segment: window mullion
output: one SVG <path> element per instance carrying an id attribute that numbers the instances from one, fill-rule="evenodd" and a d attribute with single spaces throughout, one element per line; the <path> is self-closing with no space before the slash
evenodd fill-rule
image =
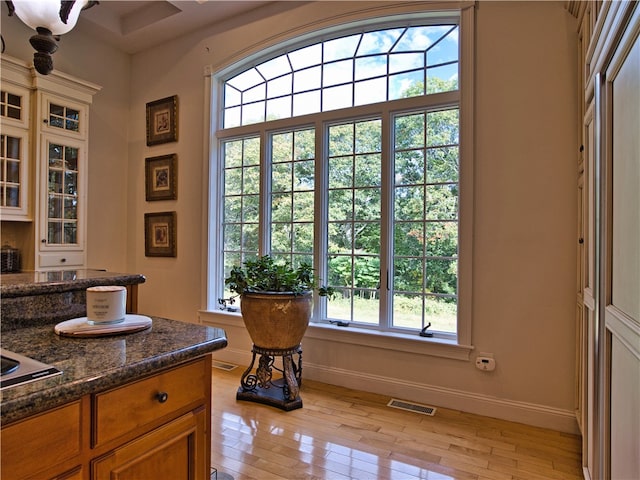
<path id="1" fill-rule="evenodd" d="M 380 285 L 379 289 L 380 301 L 379 310 L 380 326 L 383 330 L 391 327 L 393 289 L 393 270 L 392 265 L 393 253 L 393 184 L 394 172 L 392 151 L 393 147 L 393 136 L 391 116 L 389 110 L 385 109 L 381 116 L 381 126 L 382 130 L 381 145 L 382 156 L 381 161 L 381 181 L 382 185 L 381 198 L 381 222 L 380 269 Z"/>
<path id="2" fill-rule="evenodd" d="M 265 255 L 271 253 L 271 203 L 270 199 L 271 195 L 271 163 L 272 153 L 267 133 L 263 128 L 260 133 L 260 173 L 259 208 L 259 255 Z"/>
<path id="3" fill-rule="evenodd" d="M 314 203 L 314 267 L 316 275 L 322 282 L 326 282 L 328 275 L 327 263 L 328 259 L 328 163 L 327 155 L 328 149 L 328 126 L 318 119 L 315 124 L 315 180 Z M 327 316 L 326 299 L 321 299 L 317 297 L 314 302 L 314 310 L 313 314 L 315 319 L 325 319 Z"/>

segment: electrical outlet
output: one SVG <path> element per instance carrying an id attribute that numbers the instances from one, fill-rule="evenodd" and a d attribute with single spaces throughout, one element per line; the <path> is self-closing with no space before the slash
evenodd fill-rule
<path id="1" fill-rule="evenodd" d="M 486 371 L 491 371 L 495 370 L 496 365 L 495 361 L 492 357 L 484 356 L 477 356 L 475 362 L 476 366 L 479 370 Z"/>

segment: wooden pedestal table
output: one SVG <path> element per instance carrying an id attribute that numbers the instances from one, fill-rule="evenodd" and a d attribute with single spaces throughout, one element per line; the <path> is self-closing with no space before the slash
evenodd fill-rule
<path id="1" fill-rule="evenodd" d="M 276 407 L 286 411 L 302 408 L 302 400 L 299 395 L 299 388 L 301 384 L 302 364 L 302 350 L 300 345 L 285 349 L 265 349 L 254 344 L 252 348 L 252 360 L 250 365 L 241 377 L 241 385 L 237 392 L 236 399 L 256 402 Z M 273 379 L 273 369 L 283 373 L 281 378 Z M 276 356 L 281 358 L 282 368 L 275 367 Z M 250 373 L 253 371 L 257 355 L 260 356 L 255 373 Z M 297 354 L 297 363 L 293 358 Z"/>

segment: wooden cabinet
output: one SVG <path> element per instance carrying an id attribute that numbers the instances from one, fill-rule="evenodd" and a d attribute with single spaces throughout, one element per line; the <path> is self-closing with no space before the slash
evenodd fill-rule
<path id="1" fill-rule="evenodd" d="M 72 479 L 113 480 L 170 478 L 177 480 L 206 480 L 210 469 L 211 423 L 211 356 L 207 355 L 190 362 L 106 391 L 88 395 L 79 400 L 36 416 L 28 418 L 2 428 L 1 439 L 2 476 L 16 480 L 27 479 Z"/>
<path id="2" fill-rule="evenodd" d="M 9 174 L 1 177 L 4 196 L 2 234 L 4 243 L 20 248 L 23 257 L 22 266 L 24 270 L 48 270 L 64 268 L 83 268 L 86 262 L 86 216 L 89 116 L 89 104 L 101 87 L 58 72 L 45 76 L 38 75 L 23 62 L 2 56 L 3 108 L 7 115 L 17 116 L 23 114 L 24 119 L 9 118 L 3 125 L 2 137 L 3 141 L 2 166 Z M 11 80 L 4 92 L 5 79 Z"/>
<path id="3" fill-rule="evenodd" d="M 82 402 L 77 401 L 37 416 L 32 417 L 2 429 L 1 441 L 2 445 L 1 465 L 3 478 L 17 479 L 34 477 L 45 478 L 57 478 L 64 472 L 75 469 L 80 465 L 83 439 Z"/>
<path id="4" fill-rule="evenodd" d="M 205 440 L 206 424 L 206 414 L 204 408 L 200 408 L 168 423 L 133 441 L 128 443 L 93 461 L 91 468 L 91 478 L 98 480 L 122 480 L 159 479 L 163 478 L 175 480 L 206 479 L 209 466 L 205 459 L 209 454 Z"/>

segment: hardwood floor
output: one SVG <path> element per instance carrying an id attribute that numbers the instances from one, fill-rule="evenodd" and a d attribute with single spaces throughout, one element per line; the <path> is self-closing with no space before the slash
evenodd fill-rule
<path id="1" fill-rule="evenodd" d="M 387 407 L 388 397 L 305 380 L 300 391 L 304 408 L 288 412 L 248 401 L 236 401 L 235 397 L 243 367 L 228 372 L 213 368 L 212 466 L 233 476 L 235 480 L 308 479 L 409 480 L 413 479 L 522 480 L 582 479 L 580 455 L 581 441 L 577 436 L 437 407 L 434 417 Z"/>

